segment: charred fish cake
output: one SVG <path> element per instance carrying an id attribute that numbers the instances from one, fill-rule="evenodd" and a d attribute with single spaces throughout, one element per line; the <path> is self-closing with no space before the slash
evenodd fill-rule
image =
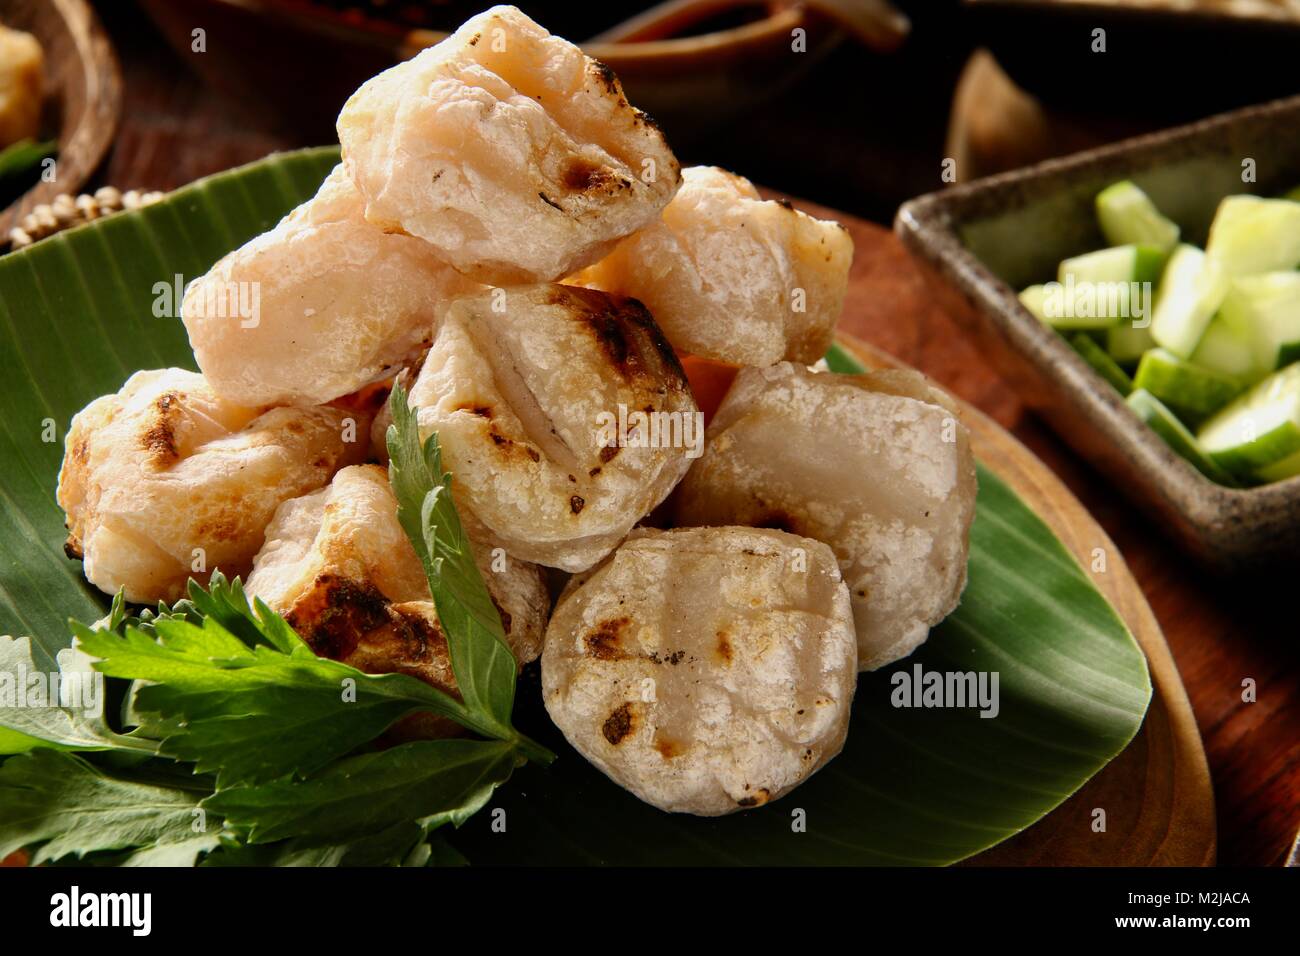
<path id="1" fill-rule="evenodd" d="M 689 167 L 683 171 L 683 185 L 664 211 L 661 219 L 619 243 L 607 258 L 571 278 L 571 282 L 637 298 L 647 306 L 676 349 L 707 358 L 744 365 L 764 366 L 787 360 L 810 364 L 825 354 L 843 304 L 854 244 L 841 224 L 815 219 L 783 201 L 764 201 L 748 180 L 715 167 Z"/>
<path id="2" fill-rule="evenodd" d="M 739 524 L 779 528 L 827 542 L 839 558 L 854 608 L 860 666 L 870 671 L 910 654 L 957 604 L 965 584 L 969 529 L 975 511 L 976 475 L 967 433 L 950 399 L 918 372 L 894 370 L 857 375 L 818 373 L 786 362 L 766 369 L 742 369 L 710 424 L 704 454 L 680 485 L 673 503 L 674 518 L 681 525 Z"/>
<path id="3" fill-rule="evenodd" d="M 56 497 L 67 518 L 69 555 L 83 560 L 86 579 L 108 594 L 123 588 L 128 600 L 145 604 L 179 599 L 190 576 L 203 583 L 217 567 L 229 576 L 244 573 L 263 542 L 264 531 L 280 503 L 326 485 L 339 466 L 365 459 L 369 422 L 346 410 L 328 407 L 259 409 L 237 406 L 221 400 L 199 374 L 175 368 L 134 373 L 118 393 L 96 399 L 71 420 Z"/>
<path id="4" fill-rule="evenodd" d="M 421 436 L 437 432 L 463 516 L 520 559 L 572 571 L 586 569 L 614 548 L 634 526 L 669 494 L 702 446 L 703 424 L 679 363 L 645 309 L 633 301 L 560 285 L 534 285 L 499 289 L 452 303 L 410 388 L 409 403 L 418 408 Z"/>
<path id="5" fill-rule="evenodd" d="M 514 7 L 497 6 L 468 21 L 447 39 L 366 82 L 344 105 L 337 122 L 346 168 L 367 201 L 367 217 L 387 231 L 401 231 L 427 240 L 448 263 L 480 281 L 499 283 L 555 280 L 602 257 L 617 240 L 654 220 L 679 185 L 680 169 L 661 132 L 646 115 L 630 106 L 614 73 L 567 41 L 553 36 Z"/>
<path id="6" fill-rule="evenodd" d="M 246 404 L 319 404 L 352 392 L 400 367 L 430 339 L 440 309 L 450 298 L 479 288 L 436 258 L 424 243 L 407 236 L 387 234 L 364 220 L 364 203 L 340 165 L 327 177 L 315 196 L 286 216 L 276 227 L 222 258 L 187 290 L 181 310 L 196 360 L 212 387 L 221 395 Z"/>
<path id="7" fill-rule="evenodd" d="M 774 530 L 725 527 L 662 531 L 638 530 L 602 564 L 570 581 L 548 624 L 542 658 L 543 698 L 549 714 L 573 746 L 606 775 L 644 801 L 664 810 L 713 816 L 762 805 L 787 793 L 839 752 L 845 740 L 857 672 L 856 647 L 848 594 L 831 550 L 819 542 Z"/>
<path id="8" fill-rule="evenodd" d="M 458 692 L 446 644 L 422 564 L 397 519 L 397 503 L 384 469 L 373 464 L 340 469 L 329 486 L 281 504 L 267 530 L 265 544 L 257 555 L 245 589 L 280 613 L 318 655 L 341 661 L 370 673 L 406 673 L 457 696 Z M 550 601 L 539 569 L 479 542 L 473 542 L 475 561 L 499 612 L 508 643 L 520 666 L 538 657 Z"/>

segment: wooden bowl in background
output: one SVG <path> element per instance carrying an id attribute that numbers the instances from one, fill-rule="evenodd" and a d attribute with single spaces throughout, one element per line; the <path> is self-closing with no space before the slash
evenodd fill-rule
<path id="1" fill-rule="evenodd" d="M 669 0 L 583 40 L 573 3 L 519 0 L 522 10 L 615 69 L 632 102 L 658 119 L 677 143 L 769 98 L 802 75 L 851 33 L 881 52 L 896 48 L 907 34 L 908 21 L 881 0 Z M 241 107 L 321 140 L 333 138 L 334 119 L 347 97 L 367 78 L 439 41 L 447 34 L 425 29 L 407 30 L 388 22 L 339 14 L 302 0 L 140 0 L 171 45 L 214 87 L 239 100 Z M 590 15 L 593 30 L 644 5 L 630 1 L 605 5 Z M 483 1 L 446 4 L 447 28 L 492 5 Z M 206 30 L 206 54 L 192 54 L 193 30 Z M 807 52 L 792 53 L 792 30 L 805 30 Z"/>
<path id="2" fill-rule="evenodd" d="M 56 179 L 51 182 L 40 181 L 0 214 L 0 236 L 5 234 L 36 206 L 50 201 L 60 193 L 75 194 L 99 165 L 111 143 L 120 115 L 122 101 L 120 70 L 110 42 L 86 0 L 0 0 L 0 23 L 33 34 L 42 46 L 45 59 L 44 135 L 58 140 Z"/>

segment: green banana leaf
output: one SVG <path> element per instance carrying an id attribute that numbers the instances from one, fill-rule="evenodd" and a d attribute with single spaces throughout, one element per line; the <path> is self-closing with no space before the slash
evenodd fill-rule
<path id="1" fill-rule="evenodd" d="M 1144 658 L 1122 621 L 1051 532 L 997 476 L 982 467 L 967 586 L 960 608 L 909 659 L 860 678 L 845 752 L 791 795 L 760 809 L 714 820 L 671 815 L 649 808 L 607 780 L 567 745 L 545 715 L 534 667 L 520 680 L 516 725 L 561 755 L 549 769 L 526 765 L 498 794 L 493 805 L 507 814 L 480 813 L 449 838 L 472 862 L 613 863 L 949 864 L 975 854 L 1043 818 L 1123 749 L 1139 728 L 1152 692 Z M 53 494 L 70 416 L 94 397 L 115 390 L 134 369 L 194 365 L 182 327 L 164 292 L 199 275 L 220 255 L 266 229 L 314 191 L 339 156 L 336 147 L 275 156 L 185 187 L 154 206 L 94 222 L 0 259 L 0 633 L 32 636 L 39 665 L 68 644 L 67 618 L 96 619 L 107 606 L 62 551 L 63 520 Z M 893 674 L 925 671 L 998 673 L 999 714 L 982 719 L 977 708 L 895 708 Z M 851 358 L 837 351 L 835 367 L 851 371 Z M 509 838 L 492 828 L 504 818 Z"/>

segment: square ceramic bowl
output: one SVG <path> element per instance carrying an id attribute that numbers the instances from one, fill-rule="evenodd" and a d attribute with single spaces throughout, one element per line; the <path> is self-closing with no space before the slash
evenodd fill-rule
<path id="1" fill-rule="evenodd" d="M 1181 227 L 1187 240 L 1203 246 L 1217 205 L 1227 195 L 1244 192 L 1274 195 L 1300 184 L 1300 97 L 1258 106 L 926 195 L 901 206 L 894 226 L 901 239 L 934 277 L 936 291 L 1032 408 L 1189 551 L 1212 567 L 1235 571 L 1268 562 L 1300 558 L 1300 477 L 1252 489 L 1230 489 L 1209 481 L 1174 452 L 1129 409 L 1119 394 L 1090 368 L 1059 334 L 1041 323 L 1020 304 L 1016 290 L 1053 278 L 1059 260 L 1105 246 L 1095 219 L 1093 201 L 1099 191 L 1116 180 L 1133 179 Z M 1255 182 L 1243 183 L 1243 169 L 1254 169 Z"/>

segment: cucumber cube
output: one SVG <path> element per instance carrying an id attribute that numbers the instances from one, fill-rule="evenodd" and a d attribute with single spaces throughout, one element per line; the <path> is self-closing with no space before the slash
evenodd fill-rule
<path id="1" fill-rule="evenodd" d="M 1051 323 L 1046 311 L 1046 305 L 1047 291 L 1044 285 L 1040 284 L 1028 287 L 1019 293 L 1018 297 L 1023 306 L 1032 314 L 1042 322 L 1050 325 Z"/>
<path id="2" fill-rule="evenodd" d="M 1072 277 L 1075 283 L 1137 283 L 1158 281 L 1165 261 L 1165 252 L 1158 247 L 1140 244 L 1127 244 L 1099 250 L 1062 261 L 1058 271 L 1058 281 L 1064 284 Z"/>
<path id="3" fill-rule="evenodd" d="M 1156 247 L 1168 254 L 1177 244 L 1181 233 L 1179 227 L 1161 214 L 1149 197 L 1136 184 L 1126 180 L 1114 184 L 1099 193 L 1095 201 L 1099 225 L 1108 242 L 1115 246 L 1130 244 L 1142 244 Z"/>
<path id="4" fill-rule="evenodd" d="M 1123 395 L 1128 395 L 1133 385 L 1132 380 L 1107 352 L 1090 337 L 1082 333 L 1077 333 L 1070 340 L 1070 344 L 1099 375 Z"/>
<path id="5" fill-rule="evenodd" d="M 1125 401 L 1140 418 L 1178 454 L 1187 460 L 1203 474 L 1215 482 L 1229 486 L 1236 486 L 1236 481 L 1227 472 L 1206 455 L 1195 437 L 1173 413 L 1170 409 L 1144 388 L 1130 392 Z"/>
<path id="6" fill-rule="evenodd" d="M 1240 278 L 1233 281 L 1221 308 L 1221 315 L 1240 329 L 1249 330 L 1260 368 L 1266 374 L 1294 360 L 1300 347 L 1300 271 L 1270 273 Z"/>
<path id="7" fill-rule="evenodd" d="M 1067 287 L 1056 282 L 1031 286 L 1019 293 L 1019 299 L 1026 309 L 1043 323 L 1063 333 L 1070 331 L 1102 331 L 1119 321 L 1103 309 L 1100 313 L 1093 306 L 1092 302 L 1080 302 L 1077 311 L 1075 301 L 1067 296 Z"/>
<path id="8" fill-rule="evenodd" d="M 1300 204 L 1286 199 L 1267 199 L 1251 195 L 1238 195 L 1225 198 L 1220 204 L 1211 226 L 1206 252 L 1230 278 L 1270 272 L 1293 270 L 1300 265 Z"/>
<path id="9" fill-rule="evenodd" d="M 1110 327 L 1125 319 L 1150 320 L 1151 289 L 1158 280 L 1165 258 L 1163 250 L 1152 246 L 1131 244 L 1101 250 L 1064 260 L 1059 266 L 1057 283 L 1046 286 L 1049 320 L 1055 327 L 1069 329 Z M 1058 300 L 1060 308 L 1053 307 Z"/>
<path id="10" fill-rule="evenodd" d="M 1269 483 L 1282 480 L 1300 475 L 1300 452 L 1297 453 L 1274 463 L 1257 469 L 1253 472 L 1253 477 L 1261 483 Z"/>
<path id="11" fill-rule="evenodd" d="M 1227 292 L 1228 284 L 1220 268 L 1196 247 L 1184 244 L 1175 250 L 1165 268 L 1156 300 L 1151 326 L 1152 335 L 1157 344 L 1185 359 L 1191 356 Z"/>
<path id="12" fill-rule="evenodd" d="M 1105 330 L 1106 350 L 1114 360 L 1122 366 L 1136 364 L 1145 352 L 1157 346 L 1148 324 L 1141 325 L 1122 321 L 1118 324 Z"/>
<path id="13" fill-rule="evenodd" d="M 1163 349 L 1156 348 L 1143 355 L 1134 378 L 1134 388 L 1146 390 L 1174 410 L 1181 419 L 1189 423 L 1199 422 L 1234 398 L 1241 391 L 1242 385 L 1232 378 L 1190 363 Z"/>
<path id="14" fill-rule="evenodd" d="M 1202 447 L 1216 463 L 1236 475 L 1276 481 L 1290 465 L 1283 463 L 1300 454 L 1300 363 L 1295 363 L 1269 376 L 1209 419 L 1199 430 L 1198 438 Z"/>
<path id="15" fill-rule="evenodd" d="M 1233 378 L 1246 385 L 1254 384 L 1272 371 L 1272 367 L 1262 365 L 1259 356 L 1260 350 L 1254 328 L 1236 312 L 1224 307 L 1211 321 L 1189 361 L 1194 364 Z"/>

